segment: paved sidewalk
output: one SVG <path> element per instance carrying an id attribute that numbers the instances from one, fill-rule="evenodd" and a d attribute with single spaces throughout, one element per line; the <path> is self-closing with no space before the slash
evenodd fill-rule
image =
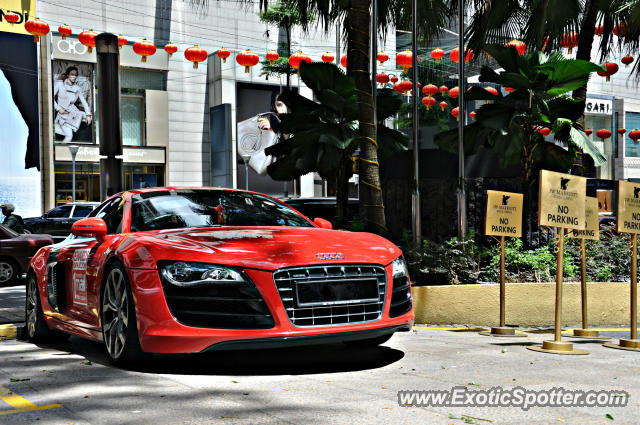
<path id="1" fill-rule="evenodd" d="M 25 305 L 25 286 L 24 281 L 14 286 L 6 287 L 0 287 L 0 324 L 13 324 L 23 322 L 25 321 L 24 313 Z"/>

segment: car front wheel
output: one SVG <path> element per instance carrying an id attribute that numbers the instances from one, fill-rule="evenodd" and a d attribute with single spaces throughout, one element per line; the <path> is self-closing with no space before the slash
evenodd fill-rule
<path id="1" fill-rule="evenodd" d="M 138 337 L 134 302 L 127 274 L 123 266 L 118 263 L 114 263 L 106 274 L 107 277 L 102 287 L 101 322 L 104 348 L 109 359 L 113 364 L 121 366 L 137 363 L 142 360 L 143 356 Z"/>
<path id="2" fill-rule="evenodd" d="M 17 279 L 19 272 L 16 262 L 9 258 L 0 258 L 0 285 L 5 284 L 11 283 Z"/>

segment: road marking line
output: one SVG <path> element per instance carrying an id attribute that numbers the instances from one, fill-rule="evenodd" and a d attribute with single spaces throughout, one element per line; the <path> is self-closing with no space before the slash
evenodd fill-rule
<path id="1" fill-rule="evenodd" d="M 463 331 L 461 330 L 475 331 L 480 328 L 456 327 L 441 327 L 419 326 L 413 326 L 413 328 L 421 329 L 436 330 Z M 631 328 L 589 328 L 589 330 L 604 332 L 612 332 L 621 331 L 629 332 Z M 530 332 L 537 331 L 539 330 L 516 330 L 516 332 Z M 543 331 L 553 332 L 552 328 Z M 567 329 L 562 332 L 571 330 L 572 329 Z M 640 331 L 640 327 L 638 330 Z"/>
<path id="2" fill-rule="evenodd" d="M 12 339 L 16 338 L 17 333 L 17 329 L 15 325 L 11 324 L 3 324 L 5 325 L 0 325 L 0 339 Z"/>
<path id="3" fill-rule="evenodd" d="M 0 415 L 5 415 L 9 414 L 33 411 L 62 407 L 62 404 L 52 404 L 39 406 L 14 393 L 5 387 L 0 386 L 0 399 L 12 407 L 14 409 L 6 410 L 0 410 Z"/>

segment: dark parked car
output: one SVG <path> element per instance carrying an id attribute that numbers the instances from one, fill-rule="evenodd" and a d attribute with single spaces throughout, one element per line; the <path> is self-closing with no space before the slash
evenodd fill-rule
<path id="1" fill-rule="evenodd" d="M 336 227 L 337 218 L 336 197 L 310 197 L 308 198 L 295 198 L 284 200 L 284 202 L 306 216 L 312 219 L 319 217 L 330 221 Z M 348 205 L 347 222 L 351 223 L 355 217 L 359 215 L 359 206 L 357 198 L 348 198 Z"/>
<path id="2" fill-rule="evenodd" d="M 51 235 L 55 240 L 59 241 L 65 239 L 71 232 L 72 224 L 78 220 L 87 217 L 92 210 L 100 203 L 97 202 L 78 202 L 74 203 L 70 203 L 59 206 L 47 212 L 41 217 L 24 218 L 25 229 L 32 233 L 45 234 Z"/>
<path id="3" fill-rule="evenodd" d="M 49 235 L 35 234 L 18 234 L 0 223 L 0 285 L 10 283 L 22 275 L 25 271 L 31 259 L 40 248 L 44 246 L 53 244 L 53 240 Z"/>

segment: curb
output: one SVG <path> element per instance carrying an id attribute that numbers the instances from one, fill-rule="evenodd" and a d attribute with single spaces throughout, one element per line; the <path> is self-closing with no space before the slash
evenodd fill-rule
<path id="1" fill-rule="evenodd" d="M 0 341 L 5 340 L 18 339 L 22 339 L 23 335 L 24 327 L 24 323 L 19 323 L 15 324 L 4 324 L 0 325 Z"/>

